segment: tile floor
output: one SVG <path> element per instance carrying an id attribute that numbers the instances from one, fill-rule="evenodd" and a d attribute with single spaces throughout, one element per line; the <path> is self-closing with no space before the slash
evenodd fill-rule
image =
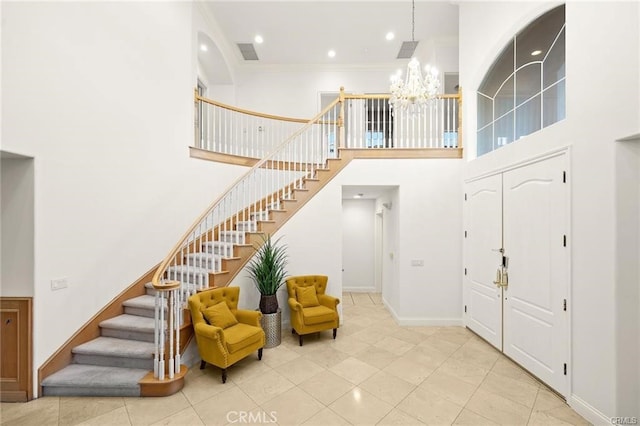
<path id="1" fill-rule="evenodd" d="M 221 384 L 219 370 L 210 366 L 200 371 L 197 365 L 190 369 L 181 392 L 166 398 L 95 398 L 45 397 L 23 404 L 2 403 L 0 407 L 0 424 L 5 425 L 215 425 L 234 424 L 323 425 L 418 425 L 423 424 L 446 425 L 582 425 L 588 423 L 561 400 L 525 372 L 463 327 L 399 327 L 381 304 L 380 294 L 344 293 L 342 300 L 345 320 L 335 341 L 331 339 L 331 331 L 307 337 L 303 347 L 299 347 L 297 338 L 285 330 L 281 346 L 265 350 L 262 362 L 252 356 L 230 368 L 228 383 Z"/>

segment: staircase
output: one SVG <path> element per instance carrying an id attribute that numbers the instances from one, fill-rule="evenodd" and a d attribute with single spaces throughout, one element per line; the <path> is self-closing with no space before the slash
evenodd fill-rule
<path id="1" fill-rule="evenodd" d="M 101 322 L 99 325 L 101 332 L 99 337 L 72 348 L 73 359 L 71 364 L 43 380 L 41 384 L 44 396 L 141 396 L 141 387 L 139 382 L 153 369 L 154 339 L 154 323 L 155 291 L 150 282 L 147 286 L 147 294 L 123 302 L 123 314 Z"/>
<path id="2" fill-rule="evenodd" d="M 345 94 L 342 88 L 339 97 L 262 159 L 243 158 L 243 165 L 253 164 L 248 171 L 222 194 L 194 223 L 156 269 L 124 292 L 78 332 L 38 370 L 43 395 L 150 396 L 170 395 L 182 389 L 187 368 L 181 365 L 181 354 L 193 333 L 188 312 L 184 310 L 187 298 L 199 290 L 229 285 L 253 255 L 265 235 L 275 233 L 354 158 L 383 158 L 390 151 L 396 151 L 394 158 L 463 158 L 459 139 L 455 149 L 445 145 L 441 137 L 434 148 L 432 139 L 417 131 L 407 136 L 399 125 L 398 137 L 384 145 L 403 149 L 368 149 L 364 144 L 364 134 L 347 137 L 348 132 L 345 128 Z M 251 147 L 240 131 L 232 143 L 242 152 L 265 152 L 263 147 Z M 460 95 L 447 100 L 448 109 L 456 116 L 456 107 L 460 102 Z M 365 95 L 352 95 L 348 104 L 370 102 Z M 196 110 L 204 110 L 209 101 L 196 94 Z M 276 128 L 261 121 L 254 126 L 269 132 Z M 425 120 L 431 116 L 429 110 L 419 116 Z M 409 130 L 417 128 L 412 115 Z M 413 143 L 429 140 L 429 147 Z M 207 128 L 226 124 L 214 121 Z M 361 142 L 349 147 L 349 140 Z M 358 121 L 353 117 L 347 120 L 352 124 Z M 204 135 L 197 127 L 195 135 Z M 378 103 L 384 96 L 374 96 Z M 272 119 L 276 116 L 262 116 Z"/>
<path id="3" fill-rule="evenodd" d="M 151 282 L 145 285 L 146 294 L 128 299 L 122 303 L 122 314 L 99 322 L 100 336 L 72 348 L 72 363 L 42 380 L 42 396 L 154 396 L 169 395 L 181 389 L 186 368 L 181 369 L 168 387 L 153 377 L 154 361 L 154 325 L 155 289 Z M 278 191 L 284 198 L 267 197 L 259 203 L 264 209 L 253 211 L 245 217 L 249 220 L 239 220 L 237 215 L 224 221 L 226 229 L 214 228 L 211 241 L 205 238 L 198 244 L 191 243 L 188 251 L 177 263 L 166 268 L 165 279 L 171 281 L 180 281 L 183 300 L 198 289 L 229 285 L 255 252 L 254 246 L 262 241 L 262 235 L 274 233 L 285 223 L 350 162 L 352 156 L 345 154 L 342 159 L 330 159 L 326 161 L 326 167 L 315 169 L 312 177 L 303 177 L 295 187 L 287 186 L 286 191 Z M 185 346 L 192 331 L 188 312 L 184 311 L 183 335 L 182 340 Z"/>

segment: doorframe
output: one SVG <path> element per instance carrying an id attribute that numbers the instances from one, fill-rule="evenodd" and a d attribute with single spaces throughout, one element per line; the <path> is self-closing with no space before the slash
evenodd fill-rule
<path id="1" fill-rule="evenodd" d="M 572 179 L 572 148 L 569 144 L 517 161 L 493 168 L 488 171 L 464 180 L 464 185 L 487 177 L 505 173 L 506 172 L 562 155 L 566 155 L 567 187 L 568 194 L 567 207 L 567 250 L 569 250 L 567 258 L 567 277 L 568 281 L 567 296 L 567 312 L 566 323 L 567 337 L 565 347 L 567 361 L 566 390 L 566 395 L 561 395 L 568 401 L 572 394 L 572 378 L 573 370 L 572 347 L 573 336 L 572 329 L 573 274 L 572 267 L 572 214 L 573 210 L 572 197 L 573 192 Z M 464 275 L 462 278 L 464 283 Z"/>

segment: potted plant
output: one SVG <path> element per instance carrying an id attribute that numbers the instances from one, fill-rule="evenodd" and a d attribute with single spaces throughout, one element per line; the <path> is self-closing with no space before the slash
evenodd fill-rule
<path id="1" fill-rule="evenodd" d="M 272 314 L 278 312 L 278 301 L 276 295 L 279 288 L 284 284 L 287 273 L 285 269 L 287 262 L 286 246 L 279 244 L 280 238 L 273 240 L 270 235 L 267 235 L 260 246 L 256 248 L 256 253 L 249 263 L 247 268 L 250 276 L 261 296 L 259 304 L 260 311 L 264 314 Z"/>

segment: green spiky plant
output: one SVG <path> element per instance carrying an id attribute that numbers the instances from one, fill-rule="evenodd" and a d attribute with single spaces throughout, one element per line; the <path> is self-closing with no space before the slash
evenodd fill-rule
<path id="1" fill-rule="evenodd" d="M 247 268 L 249 275 L 261 296 L 259 307 L 261 312 L 264 314 L 276 313 L 278 309 L 278 303 L 276 295 L 279 288 L 285 283 L 285 279 L 287 272 L 285 268 L 288 261 L 287 246 L 279 244 L 280 238 L 273 240 L 270 235 L 263 236 L 262 244 L 255 248 L 256 252 L 254 256 L 249 262 Z"/>

